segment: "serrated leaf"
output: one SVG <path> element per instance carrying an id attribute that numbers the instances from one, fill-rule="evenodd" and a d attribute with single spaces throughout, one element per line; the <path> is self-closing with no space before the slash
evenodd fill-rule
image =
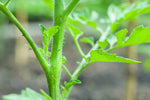
<path id="1" fill-rule="evenodd" d="M 117 40 L 117 44 L 118 46 L 124 43 L 125 41 L 125 37 L 128 32 L 128 30 L 127 29 L 123 29 L 119 31 L 116 33 Z"/>
<path id="2" fill-rule="evenodd" d="M 46 58 L 46 60 L 49 55 L 48 51 L 48 47 L 50 43 L 52 37 L 58 32 L 59 28 L 58 26 L 49 27 L 47 32 L 46 28 L 42 25 L 40 24 L 41 29 L 42 33 L 43 41 L 43 47 L 45 58 Z"/>
<path id="3" fill-rule="evenodd" d="M 52 37 L 58 32 L 59 28 L 59 26 L 52 26 L 54 27 L 49 27 L 48 30 L 48 37 L 50 41 Z"/>
<path id="4" fill-rule="evenodd" d="M 6 100 L 47 100 L 47 98 L 46 98 L 42 95 L 31 89 L 27 88 L 26 90 L 22 90 L 21 94 L 11 94 L 3 96 L 3 99 Z"/>
<path id="5" fill-rule="evenodd" d="M 54 8 L 54 0 L 44 0 L 42 1 L 46 4 L 52 9 Z"/>
<path id="6" fill-rule="evenodd" d="M 106 40 L 104 41 L 98 41 L 99 46 L 104 50 L 108 45 L 108 41 Z"/>
<path id="7" fill-rule="evenodd" d="M 136 27 L 129 37 L 127 41 L 126 39 L 126 42 L 121 46 L 129 46 L 137 44 L 145 43 L 149 43 L 150 41 L 150 27 L 147 27 L 140 26 Z"/>
<path id="8" fill-rule="evenodd" d="M 85 37 L 81 39 L 81 42 L 88 43 L 92 46 L 94 46 L 94 38 L 92 37 Z"/>
<path id="9" fill-rule="evenodd" d="M 77 39 L 84 33 L 80 31 L 80 29 L 70 24 L 67 24 L 67 27 L 71 34 L 73 38 Z"/>
<path id="10" fill-rule="evenodd" d="M 91 58 L 91 62 L 90 60 L 91 63 L 96 62 L 114 62 L 127 63 L 140 63 L 137 61 L 126 58 L 118 56 L 115 55 L 117 54 L 109 54 L 105 52 L 104 52 L 101 50 L 93 50 L 93 52 L 92 50 L 90 54 Z"/>

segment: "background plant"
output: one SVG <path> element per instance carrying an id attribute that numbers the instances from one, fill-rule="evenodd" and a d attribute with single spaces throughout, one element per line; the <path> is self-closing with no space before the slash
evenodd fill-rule
<path id="1" fill-rule="evenodd" d="M 89 65 L 94 62 L 101 62 L 99 61 L 108 62 L 113 62 L 134 63 L 138 63 L 138 61 L 133 60 L 118 56 L 115 55 L 117 54 L 110 54 L 109 52 L 115 49 L 132 45 L 150 42 L 149 37 L 148 39 L 149 34 L 148 33 L 150 29 L 149 27 L 144 27 L 142 26 L 136 27 L 129 37 L 125 35 L 128 33 L 127 29 L 121 29 L 120 27 L 121 23 L 122 23 L 128 20 L 133 20 L 137 17 L 136 16 L 141 14 L 148 13 L 150 8 L 148 4 L 147 3 L 143 3 L 141 9 L 141 4 L 135 4 L 128 8 L 119 8 L 114 5 L 111 5 L 108 11 L 108 13 L 109 19 L 105 20 L 106 22 L 110 24 L 105 30 L 101 29 L 95 21 L 93 21 L 92 17 L 88 19 L 83 15 L 85 14 L 81 12 L 73 13 L 67 20 L 67 17 L 71 11 L 72 7 L 76 5 L 77 1 L 71 0 L 70 5 L 66 7 L 66 10 L 63 9 L 63 3 L 56 0 L 55 0 L 54 19 L 54 26 L 47 29 L 42 25 L 40 25 L 42 31 L 43 41 L 43 48 L 38 48 L 28 34 L 14 17 L 9 11 L 6 7 L 6 6 L 8 2 L 4 3 L 5 4 L 0 4 L 0 8 L 2 12 L 4 12 L 21 31 L 29 43 L 29 47 L 31 47 L 35 53 L 41 65 L 45 72 L 47 78 L 49 89 L 49 97 L 45 92 L 41 91 L 44 96 L 42 96 L 30 89 L 26 89 L 24 92 L 23 90 L 21 95 L 9 95 L 4 97 L 4 99 L 16 98 L 20 98 L 20 100 L 24 98 L 29 99 L 33 99 L 35 97 L 38 99 L 59 100 L 61 99 L 66 100 L 68 97 L 74 84 L 78 84 L 82 83 L 78 80 L 78 77 L 83 70 Z M 78 62 L 79 65 L 72 75 L 65 66 L 64 64 L 66 60 L 66 58 L 62 56 L 62 49 L 63 39 L 65 24 L 66 24 L 69 31 L 82 58 L 81 62 Z M 80 23 L 88 25 L 92 27 L 99 32 L 99 37 L 100 37 L 95 43 L 93 38 L 91 37 L 85 37 L 81 39 L 82 42 L 89 43 L 91 46 L 91 50 L 86 54 L 83 52 L 79 44 L 78 40 L 83 34 L 83 32 L 74 24 L 79 23 Z M 70 82 L 64 82 L 64 85 L 61 87 L 62 93 L 59 88 L 60 83 L 61 65 L 65 69 L 68 74 L 70 78 Z M 53 41 L 52 50 L 50 53 L 48 50 L 48 46 L 50 42 L 52 37 L 53 37 Z M 52 8 L 53 8 L 52 2 L 45 2 Z"/>

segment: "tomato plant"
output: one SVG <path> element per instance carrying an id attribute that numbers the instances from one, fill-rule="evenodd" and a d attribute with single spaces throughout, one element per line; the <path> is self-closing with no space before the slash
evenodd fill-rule
<path id="1" fill-rule="evenodd" d="M 49 94 L 46 94 L 42 89 L 41 91 L 42 95 L 28 88 L 22 91 L 20 95 L 12 94 L 4 96 L 4 100 L 25 100 L 23 99 L 32 100 L 67 100 L 72 89 L 75 84 L 81 84 L 81 82 L 78 78 L 82 71 L 86 68 L 92 63 L 97 62 L 109 62 L 132 63 L 141 63 L 138 61 L 119 56 L 115 54 L 109 53 L 116 49 L 133 45 L 145 43 L 149 43 L 150 41 L 149 37 L 150 27 L 145 27 L 141 25 L 136 27 L 130 34 L 131 35 L 127 36 L 128 31 L 126 28 L 124 29 L 121 28 L 121 24 L 129 20 L 135 20 L 138 15 L 148 13 L 150 12 L 150 6 L 147 2 L 137 3 L 127 7 L 120 8 L 112 4 L 108 9 L 108 19 L 104 20 L 109 24 L 105 29 L 101 29 L 98 24 L 91 17 L 91 19 L 84 16 L 78 12 L 73 12 L 73 10 L 76 6 L 80 0 L 72 0 L 68 1 L 64 0 L 42 0 L 54 11 L 53 20 L 53 26 L 47 29 L 42 25 L 40 24 L 43 39 L 42 43 L 44 48 L 39 48 L 35 43 L 29 34 L 10 11 L 7 6 L 11 0 L 8 0 L 4 3 L 0 2 L 0 9 L 16 26 L 20 30 L 22 34 L 29 44 L 28 46 L 32 49 L 45 73 L 47 79 Z M 82 58 L 72 75 L 64 64 L 67 60 L 65 56 L 62 55 L 64 34 L 65 26 L 68 30 L 73 39 L 79 53 Z M 87 25 L 95 29 L 99 34 L 98 40 L 95 42 L 93 37 L 85 37 L 81 39 L 81 42 L 87 43 L 91 45 L 91 50 L 86 54 L 83 52 L 79 42 L 80 37 L 84 34 L 76 24 L 79 23 Z M 69 82 L 65 81 L 64 84 L 60 86 L 60 81 L 62 68 L 64 68 L 70 78 Z M 51 50 L 48 49 L 50 42 L 52 42 Z"/>

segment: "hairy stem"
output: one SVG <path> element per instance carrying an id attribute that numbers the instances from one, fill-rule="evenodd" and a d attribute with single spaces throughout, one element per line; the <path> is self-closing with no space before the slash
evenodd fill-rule
<path id="1" fill-rule="evenodd" d="M 45 72 L 48 66 L 47 62 L 46 61 L 40 52 L 38 48 L 29 34 L 22 26 L 12 13 L 6 8 L 6 6 L 0 3 L 0 10 L 11 20 L 22 33 L 22 34 L 26 39 L 31 46 L 37 58 L 44 70 Z"/>
<path id="2" fill-rule="evenodd" d="M 49 94 L 52 98 L 54 100 L 61 100 L 60 90 L 59 86 L 60 82 L 61 71 L 62 59 L 62 52 L 63 44 L 64 32 L 66 20 L 65 16 L 63 16 L 64 7 L 63 2 L 63 0 L 55 0 L 54 13 L 54 21 L 53 25 L 55 26 L 59 26 L 59 31 L 55 34 L 53 38 L 52 49 L 50 59 L 50 67 L 48 71 L 49 75 L 47 75 L 48 86 L 49 90 Z"/>
<path id="3" fill-rule="evenodd" d="M 75 6 L 76 6 L 79 1 L 80 0 L 72 0 L 65 10 L 64 13 L 67 17 L 71 12 Z"/>

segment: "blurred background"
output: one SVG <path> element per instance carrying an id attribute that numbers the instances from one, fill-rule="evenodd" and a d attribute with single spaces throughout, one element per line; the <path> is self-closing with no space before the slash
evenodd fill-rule
<path id="1" fill-rule="evenodd" d="M 70 96 L 69 100 L 149 100 L 150 96 L 150 48 L 148 43 L 144 45 L 138 46 L 130 48 L 123 48 L 113 51 L 118 54 L 116 55 L 133 58 L 137 60 L 142 61 L 142 63 L 134 65 L 119 63 L 109 63 L 101 62 L 92 64 L 87 68 L 82 73 L 78 79 L 82 81 L 82 85 L 75 85 Z M 21 90 L 28 87 L 39 92 L 40 89 L 42 89 L 48 93 L 46 79 L 44 73 L 41 68 L 35 56 L 32 51 L 26 46 L 27 42 L 26 41 L 16 27 L 7 18 L 7 17 L 0 12 L 0 100 L 2 100 L 2 95 L 13 93 L 20 93 Z M 25 28 L 28 31 L 39 47 L 42 47 L 42 34 L 38 24 L 43 24 L 47 28 L 52 25 L 52 19 L 53 13 L 51 9 L 41 0 L 10 0 L 9 8 Z M 90 12 L 85 16 L 89 16 L 94 11 L 98 13 L 99 19 L 108 19 L 107 13 L 108 7 L 112 4 L 118 5 L 140 1 L 145 1 L 143 0 L 81 0 L 77 7 L 74 11 L 86 11 Z M 77 66 L 76 62 L 81 60 L 80 56 L 78 53 L 71 37 L 67 30 L 66 30 L 65 34 L 63 55 L 65 55 L 68 60 L 65 64 L 72 73 Z M 143 24 L 145 27 L 150 25 L 150 14 L 145 14 L 138 17 L 136 21 L 132 22 L 132 24 L 138 25 Z M 97 37 L 97 32 L 93 29 L 86 26 L 79 26 L 85 34 Z M 90 49 L 90 45 L 81 42 L 82 49 L 86 52 Z M 62 74 L 61 83 L 63 84 L 64 80 L 69 80 L 69 78 L 63 69 Z M 102 26 L 107 25 L 99 21 L 97 22 Z M 0 0 L 1 2 L 5 2 L 7 0 Z M 150 0 L 144 0 L 149 1 Z"/>

